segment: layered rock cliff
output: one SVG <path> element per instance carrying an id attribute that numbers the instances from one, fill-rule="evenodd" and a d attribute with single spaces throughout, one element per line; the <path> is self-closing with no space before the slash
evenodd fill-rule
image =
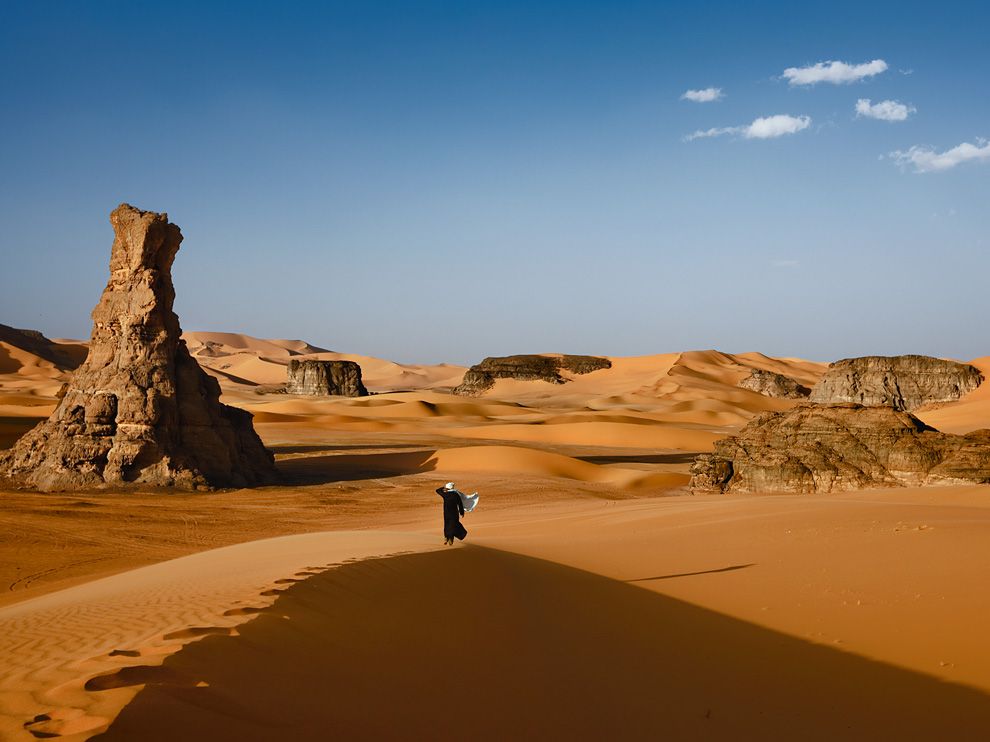
<path id="1" fill-rule="evenodd" d="M 353 397 L 368 396 L 368 391 L 363 384 L 360 364 L 344 360 L 303 360 L 293 359 L 288 363 L 286 392 L 292 394 L 318 395 L 322 396 L 335 395 Z"/>
<path id="2" fill-rule="evenodd" d="M 173 306 L 174 296 L 171 268 L 182 238 L 179 228 L 168 221 L 167 215 L 143 211 L 123 203 L 109 217 L 115 233 L 110 262 L 110 279 L 92 315 L 94 324 L 87 358 L 69 380 L 53 414 L 17 441 L 14 448 L 0 456 L 0 475 L 42 491 L 141 485 L 187 488 L 248 486 L 277 480 L 274 458 L 254 432 L 250 413 L 219 403 L 219 383 L 203 371 L 187 351 Z"/>
<path id="3" fill-rule="evenodd" d="M 894 357 L 870 356 L 842 360 L 831 364 L 823 377 L 811 392 L 810 401 L 818 403 L 854 403 L 870 406 L 888 406 L 901 410 L 913 410 L 930 403 L 954 401 L 978 387 L 984 379 L 979 370 L 968 364 L 919 355 L 903 355 Z"/>
<path id="4" fill-rule="evenodd" d="M 831 405 L 804 404 L 786 412 L 765 414 L 753 419 L 738 435 L 716 442 L 713 454 L 700 455 L 691 468 L 691 489 L 697 492 L 780 492 L 807 493 L 894 486 L 911 486 L 968 483 L 990 483 L 990 430 L 977 431 L 964 436 L 946 434 L 929 427 L 909 413 L 889 407 L 869 407 L 850 403 Z"/>
<path id="5" fill-rule="evenodd" d="M 738 383 L 739 387 L 753 391 L 772 398 L 801 399 L 809 396 L 811 390 L 790 377 L 774 372 L 757 369 L 753 369 L 749 376 Z"/>
<path id="6" fill-rule="evenodd" d="M 494 386 L 496 379 L 537 380 L 557 384 L 562 384 L 568 381 L 561 373 L 565 371 L 580 375 L 611 367 L 611 361 L 606 358 L 577 355 L 514 355 L 505 357 L 487 357 L 480 363 L 473 366 L 465 373 L 462 383 L 452 391 L 456 394 L 472 396 L 481 394 Z"/>

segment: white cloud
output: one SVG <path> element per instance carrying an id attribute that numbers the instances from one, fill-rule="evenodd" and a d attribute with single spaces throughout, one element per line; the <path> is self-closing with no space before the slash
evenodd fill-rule
<path id="1" fill-rule="evenodd" d="M 681 99 L 701 103 L 717 101 L 725 96 L 721 88 L 710 87 L 705 89 L 693 90 L 688 90 L 682 94 Z"/>
<path id="2" fill-rule="evenodd" d="M 720 127 L 704 130 L 698 130 L 689 135 L 687 135 L 682 139 L 687 142 L 692 141 L 696 139 L 714 137 L 729 134 L 738 133 L 742 127 Z"/>
<path id="3" fill-rule="evenodd" d="M 916 173 L 924 173 L 948 170 L 958 165 L 969 161 L 984 162 L 990 162 L 990 141 L 983 139 L 977 139 L 975 144 L 969 143 L 964 143 L 940 153 L 930 147 L 914 146 L 905 151 L 898 150 L 890 153 L 890 157 L 902 167 L 913 166 Z"/>
<path id="4" fill-rule="evenodd" d="M 870 99 L 862 98 L 857 101 L 855 108 L 857 117 L 864 117 L 893 122 L 906 120 L 910 114 L 917 111 L 914 107 L 892 100 L 885 100 L 872 105 Z"/>
<path id="5" fill-rule="evenodd" d="M 880 58 L 866 63 L 850 64 L 839 61 L 829 61 L 816 63 L 815 65 L 797 68 L 793 67 L 786 69 L 783 74 L 791 86 L 804 85 L 812 85 L 822 82 L 826 82 L 834 84 L 843 84 L 850 83 L 879 74 L 888 69 L 887 63 Z"/>
<path id="6" fill-rule="evenodd" d="M 698 130 L 691 134 L 684 137 L 684 141 L 692 141 L 696 139 L 713 137 L 725 135 L 738 135 L 746 139 L 767 139 L 795 133 L 808 127 L 811 122 L 811 117 L 803 115 L 797 117 L 784 114 L 756 118 L 751 124 L 731 127 L 717 127 L 706 130 Z"/>
<path id="7" fill-rule="evenodd" d="M 743 129 L 742 136 L 749 139 L 759 139 L 774 138 L 795 133 L 807 128 L 811 122 L 811 117 L 804 115 L 795 117 L 788 115 L 775 115 L 756 119 L 748 126 Z"/>

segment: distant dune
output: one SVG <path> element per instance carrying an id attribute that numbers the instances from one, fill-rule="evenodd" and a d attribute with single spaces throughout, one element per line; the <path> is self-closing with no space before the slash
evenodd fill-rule
<path id="1" fill-rule="evenodd" d="M 220 382 L 227 402 L 251 410 L 262 435 L 270 443 L 301 439 L 312 441 L 347 434 L 426 437 L 438 453 L 435 463 L 447 470 L 519 472 L 550 479 L 560 477 L 604 484 L 620 490 L 665 492 L 684 484 L 688 470 L 641 466 L 635 475 L 601 468 L 575 458 L 588 448 L 627 449 L 633 452 L 668 451 L 706 452 L 718 438 L 734 433 L 758 413 L 791 409 L 799 400 L 769 397 L 738 385 L 756 370 L 782 375 L 805 387 L 814 387 L 827 365 L 793 358 L 774 358 L 758 353 L 730 354 L 714 350 L 610 358 L 611 367 L 582 374 L 563 373 L 566 384 L 498 378 L 491 389 L 476 397 L 451 396 L 450 390 L 460 382 L 467 368 L 448 364 L 418 365 L 331 351 L 300 340 L 261 339 L 238 333 L 190 332 L 183 335 L 192 354 Z M 0 439 L 5 446 L 51 410 L 55 394 L 73 366 L 84 358 L 85 344 L 47 340 L 42 335 L 11 330 L 0 343 Z M 361 365 L 365 383 L 375 396 L 363 399 L 303 397 L 267 393 L 285 382 L 288 361 L 307 358 L 353 360 Z M 921 419 L 948 432 L 966 432 L 990 424 L 990 387 L 985 384 L 961 400 L 919 411 Z M 972 361 L 986 373 L 990 370 L 989 357 Z"/>
<path id="2" fill-rule="evenodd" d="M 220 382 L 224 402 L 249 410 L 264 443 L 274 450 L 284 482 L 279 486 L 191 495 L 149 492 L 46 495 L 10 490 L 0 493 L 0 585 L 0 736 L 20 741 L 52 736 L 82 740 L 109 728 L 107 739 L 270 739 L 271 728 L 292 735 L 432 737 L 436 690 L 454 682 L 475 694 L 456 736 L 498 740 L 521 726 L 547 735 L 704 738 L 963 738 L 990 725 L 990 655 L 981 639 L 988 523 L 986 486 L 905 489 L 805 497 L 685 496 L 692 460 L 763 412 L 790 410 L 803 400 L 773 397 L 738 385 L 759 369 L 812 388 L 827 365 L 798 359 L 708 350 L 609 359 L 612 367 L 563 376 L 565 383 L 500 378 L 479 396 L 454 396 L 464 366 L 405 364 L 325 350 L 300 340 L 263 340 L 240 334 L 194 332 L 184 336 L 195 359 Z M 0 338 L 0 447 L 6 447 L 54 408 L 56 395 L 87 346 L 14 330 Z M 356 398 L 278 394 L 290 359 L 356 360 L 373 395 Z M 451 480 L 482 495 L 480 508 L 466 517 L 469 548 L 371 561 L 324 573 L 324 568 L 380 555 L 429 551 L 440 546 L 437 486 Z M 922 420 L 952 433 L 990 426 L 990 384 L 957 400 L 917 410 Z M 448 669 L 438 648 L 452 625 L 457 633 Z M 990 378 L 990 356 L 971 362 Z"/>

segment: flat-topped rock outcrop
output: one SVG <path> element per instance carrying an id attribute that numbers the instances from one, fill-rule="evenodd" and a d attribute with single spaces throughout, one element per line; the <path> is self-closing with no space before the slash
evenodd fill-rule
<path id="1" fill-rule="evenodd" d="M 802 385 L 794 379 L 779 373 L 754 368 L 748 377 L 739 382 L 738 386 L 772 398 L 799 399 L 808 397 L 811 391 L 808 387 Z"/>
<path id="2" fill-rule="evenodd" d="M 305 360 L 293 359 L 288 363 L 286 392 L 292 394 L 318 395 L 325 396 L 334 395 L 352 397 L 368 396 L 368 392 L 362 381 L 361 365 L 353 361 L 341 360 Z"/>
<path id="3" fill-rule="evenodd" d="M 738 435 L 716 442 L 713 454 L 700 455 L 692 466 L 691 489 L 696 492 L 775 492 L 812 493 L 879 487 L 990 483 L 990 430 L 975 431 L 964 436 L 942 433 L 928 426 L 909 413 L 889 407 L 869 407 L 849 403 L 832 405 L 804 404 L 785 412 L 764 414 L 752 420 Z"/>
<path id="4" fill-rule="evenodd" d="M 901 410 L 913 410 L 930 403 L 954 401 L 978 387 L 984 381 L 981 372 L 971 365 L 920 355 L 870 356 L 841 360 L 831 364 L 823 377 L 811 392 L 810 401 L 818 403 L 854 403 L 869 406 L 888 406 Z"/>
<path id="5" fill-rule="evenodd" d="M 497 379 L 507 379 L 544 381 L 555 384 L 563 384 L 569 380 L 562 375 L 564 371 L 580 375 L 603 369 L 611 368 L 612 364 L 608 358 L 579 355 L 539 355 L 533 354 L 485 358 L 482 362 L 473 366 L 466 372 L 462 382 L 452 392 L 456 394 L 471 396 L 482 394 L 493 387 Z"/>
<path id="6" fill-rule="evenodd" d="M 169 222 L 166 214 L 143 211 L 123 203 L 109 217 L 115 233 L 110 263 L 110 278 L 93 313 L 93 329 L 87 358 L 69 380 L 53 415 L 20 438 L 12 449 L 0 456 L 0 475 L 26 486 L 43 490 L 68 490 L 142 485 L 185 488 L 249 486 L 278 480 L 273 457 L 255 432 L 250 413 L 220 403 L 219 382 L 205 373 L 187 351 L 173 306 L 174 294 L 171 267 L 183 236 L 177 226 Z"/>

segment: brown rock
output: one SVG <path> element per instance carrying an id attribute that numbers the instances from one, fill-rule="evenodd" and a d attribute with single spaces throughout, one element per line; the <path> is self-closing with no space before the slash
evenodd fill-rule
<path id="1" fill-rule="evenodd" d="M 110 215 L 115 234 L 108 283 L 92 315 L 94 323 L 87 359 L 73 375 L 51 417 L 22 437 L 0 460 L 0 473 L 22 484 L 47 491 L 139 485 L 187 488 L 247 486 L 277 480 L 273 457 L 255 433 L 250 413 L 219 403 L 220 387 L 190 356 L 180 336 L 179 320 L 172 310 L 174 294 L 170 268 L 182 238 L 179 228 L 168 222 L 167 215 L 141 211 L 124 203 Z"/>
<path id="2" fill-rule="evenodd" d="M 522 380 L 539 380 L 560 385 L 569 381 L 562 374 L 563 370 L 580 375 L 603 369 L 611 368 L 611 361 L 606 358 L 577 355 L 514 355 L 505 357 L 488 357 L 480 363 L 473 366 L 466 372 L 461 384 L 454 389 L 452 393 L 469 396 L 482 394 L 493 386 L 496 379 L 503 378 Z"/>
<path id="3" fill-rule="evenodd" d="M 351 397 L 367 396 L 368 392 L 362 381 L 361 366 L 357 362 L 342 360 L 303 360 L 293 359 L 288 363 L 286 392 L 292 394 L 319 395 L 335 395 Z"/>
<path id="4" fill-rule="evenodd" d="M 811 392 L 810 401 L 818 403 L 838 403 L 849 402 L 870 406 L 889 406 L 902 410 L 913 410 L 929 403 L 954 401 L 978 387 L 984 381 L 981 372 L 971 365 L 921 355 L 903 355 L 894 357 L 870 356 L 841 360 L 830 365 L 825 374 Z"/>
<path id="5" fill-rule="evenodd" d="M 892 486 L 911 486 L 990 482 L 990 429 L 961 436 L 942 433 L 926 425 L 909 413 L 888 407 L 866 407 L 854 404 L 823 405 L 805 404 L 783 413 L 766 413 L 752 420 L 738 435 L 717 442 L 713 453 L 699 456 L 691 468 L 691 489 L 700 492 L 779 492 L 810 493 Z"/>
<path id="6" fill-rule="evenodd" d="M 750 375 L 738 383 L 739 387 L 753 391 L 769 397 L 776 398 L 798 399 L 808 397 L 811 390 L 790 377 L 779 373 L 757 369 L 753 369 Z"/>

